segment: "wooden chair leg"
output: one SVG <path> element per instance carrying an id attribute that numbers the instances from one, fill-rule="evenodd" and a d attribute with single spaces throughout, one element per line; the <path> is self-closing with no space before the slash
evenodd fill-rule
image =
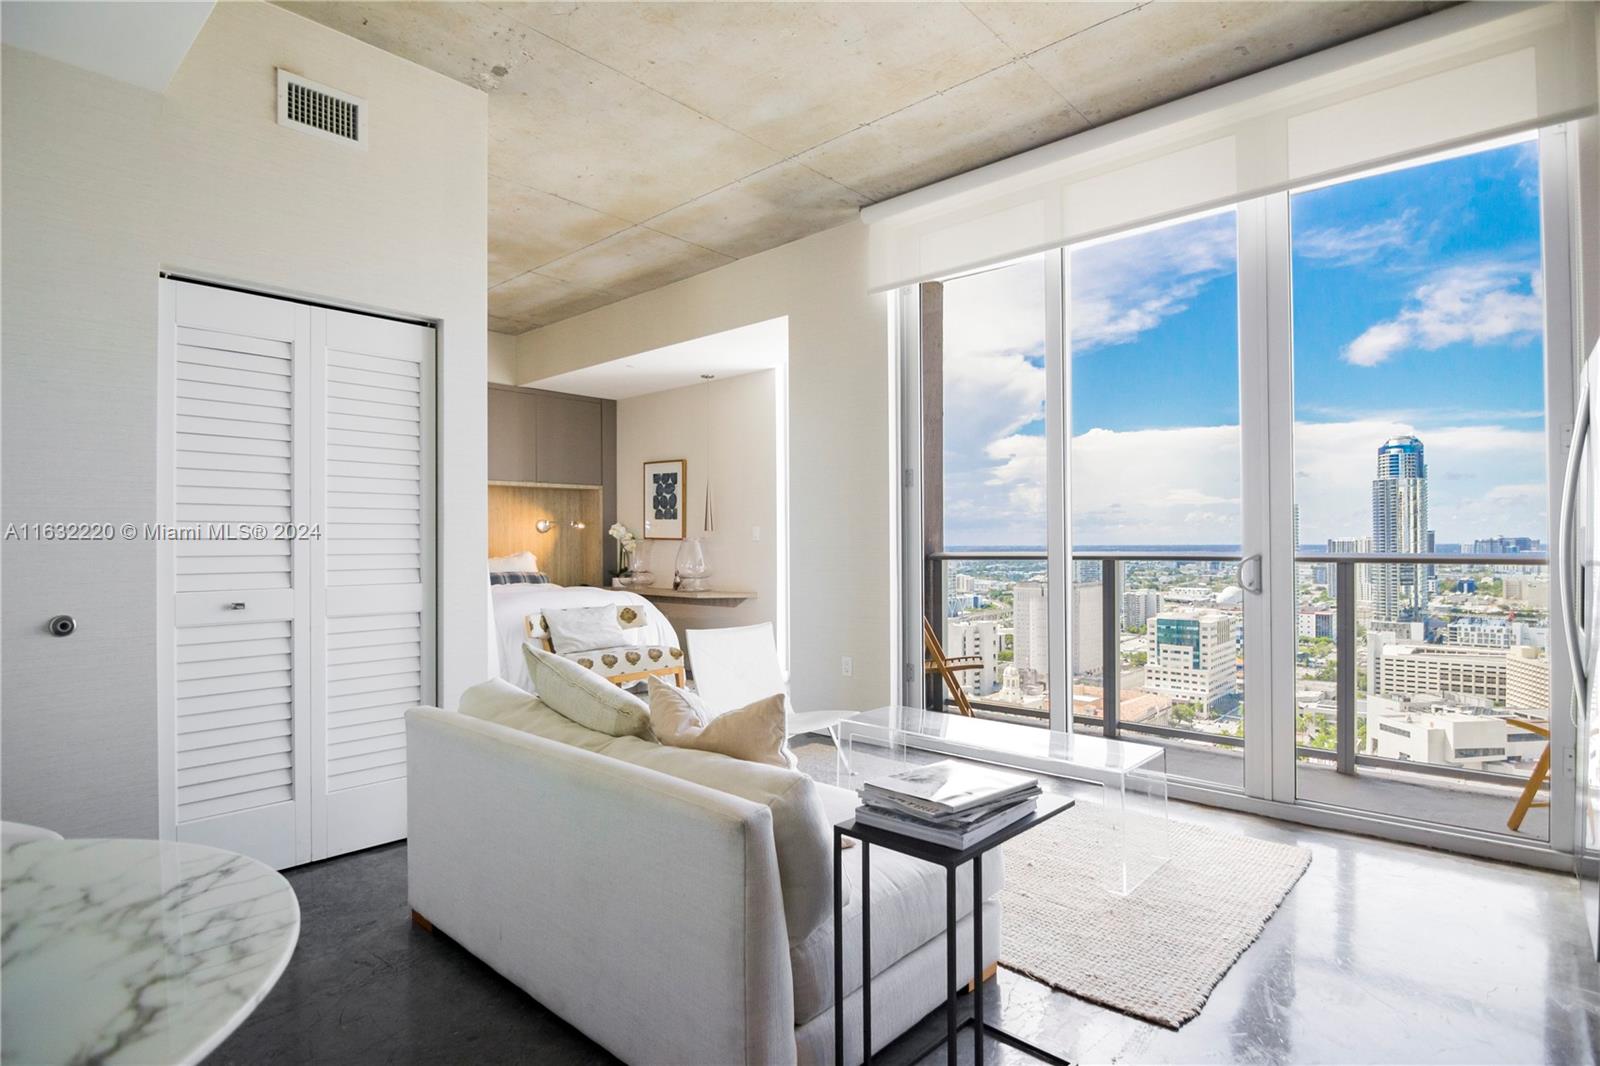
<path id="1" fill-rule="evenodd" d="M 411 919 L 414 924 L 425 932 L 430 934 L 434 932 L 434 927 L 432 923 L 421 914 L 413 909 L 411 912 Z"/>
<path id="2" fill-rule="evenodd" d="M 985 982 L 993 979 L 997 973 L 998 963 L 996 962 L 985 969 L 982 976 Z M 975 991 L 975 984 L 969 980 L 966 986 L 966 990 L 969 994 Z"/>
<path id="3" fill-rule="evenodd" d="M 1517 801 L 1512 814 L 1508 820 L 1508 827 L 1513 831 L 1518 831 L 1529 809 L 1535 806 L 1543 806 L 1547 804 L 1535 804 L 1534 800 L 1540 787 L 1548 777 L 1551 755 L 1550 746 L 1547 742 L 1536 764 L 1535 768 Z"/>

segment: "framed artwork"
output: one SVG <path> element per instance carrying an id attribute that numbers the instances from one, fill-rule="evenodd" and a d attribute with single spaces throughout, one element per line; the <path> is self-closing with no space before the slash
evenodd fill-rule
<path id="1" fill-rule="evenodd" d="M 643 463 L 644 521 L 644 539 L 682 540 L 685 534 L 684 512 L 687 500 L 687 460 L 663 460 Z"/>

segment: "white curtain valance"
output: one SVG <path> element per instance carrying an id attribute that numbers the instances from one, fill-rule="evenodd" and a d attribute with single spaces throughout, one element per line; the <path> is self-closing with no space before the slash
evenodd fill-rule
<path id="1" fill-rule="evenodd" d="M 1596 22 L 1592 5 L 1557 3 L 1534 5 L 1480 3 L 1452 8 L 1129 117 L 863 209 L 870 236 L 870 284 L 877 291 L 960 272 L 1064 244 L 1595 112 L 1597 103 Z"/>

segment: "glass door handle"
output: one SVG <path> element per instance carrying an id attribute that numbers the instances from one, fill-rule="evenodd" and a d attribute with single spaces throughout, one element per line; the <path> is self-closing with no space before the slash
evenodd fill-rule
<path id="1" fill-rule="evenodd" d="M 1262 567 L 1262 555 L 1254 554 L 1241 559 L 1236 567 L 1235 582 L 1240 588 L 1249 593 L 1258 594 L 1262 591 L 1261 571 Z"/>

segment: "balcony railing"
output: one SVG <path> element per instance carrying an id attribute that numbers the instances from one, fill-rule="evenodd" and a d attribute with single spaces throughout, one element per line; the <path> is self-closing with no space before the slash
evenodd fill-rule
<path id="1" fill-rule="evenodd" d="M 1531 568 L 1549 566 L 1548 556 L 1542 553 L 1471 554 L 1425 553 L 1309 553 L 1296 556 L 1297 565 L 1330 565 L 1334 567 L 1336 693 L 1335 748 L 1331 752 L 1323 748 L 1298 745 L 1296 751 L 1301 758 L 1332 761 L 1337 772 L 1353 776 L 1359 767 L 1392 770 L 1503 785 L 1517 782 L 1512 776 L 1443 763 L 1395 759 L 1357 751 L 1357 707 L 1358 567 L 1366 565 Z"/>
<path id="2" fill-rule="evenodd" d="M 1471 567 L 1517 569 L 1549 566 L 1543 553 L 1500 554 L 1390 553 L 1307 553 L 1296 556 L 1296 565 L 1333 567 L 1335 700 L 1333 749 L 1297 743 L 1296 752 L 1301 759 L 1328 765 L 1341 774 L 1354 775 L 1360 767 L 1504 785 L 1522 783 L 1517 776 L 1446 763 L 1399 759 L 1359 751 L 1357 721 L 1358 567 L 1367 566 Z M 1122 600 L 1126 563 L 1241 564 L 1242 556 L 1237 552 L 1098 550 L 1072 553 L 1072 563 L 1100 565 L 1101 715 L 1073 714 L 1074 724 L 1097 728 L 1109 737 L 1127 733 L 1236 749 L 1244 745 L 1244 737 L 1146 722 L 1122 722 Z M 928 554 L 925 561 L 925 603 L 939 606 L 935 630 L 945 634 L 948 565 L 963 563 L 1039 563 L 1041 572 L 1049 557 L 1043 552 L 957 551 Z M 1030 706 L 979 696 L 969 699 L 975 710 L 1048 722 L 1048 705 Z M 1058 624 L 1067 621 L 1070 599 L 1058 598 L 1050 602 L 1047 623 Z M 949 704 L 935 676 L 929 680 L 929 705 Z M 1047 698 L 1071 698 L 1070 684 L 1068 693 L 1047 692 Z"/>

